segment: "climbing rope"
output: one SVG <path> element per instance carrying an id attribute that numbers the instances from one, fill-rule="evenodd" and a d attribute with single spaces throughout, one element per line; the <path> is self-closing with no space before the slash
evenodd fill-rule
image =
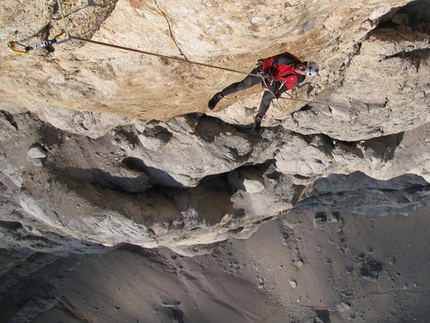
<path id="1" fill-rule="evenodd" d="M 65 16 L 63 11 L 62 4 L 60 0 L 57 0 L 58 5 L 61 17 L 62 17 L 62 19 L 64 27 L 64 31 L 66 34 L 66 39 L 70 39 L 70 34 L 69 34 L 66 22 Z"/>
<path id="2" fill-rule="evenodd" d="M 59 44 L 64 43 L 72 39 L 89 43 L 95 44 L 142 54 L 172 60 L 178 61 L 182 63 L 190 64 L 235 73 L 260 77 L 262 80 L 263 87 L 275 97 L 277 97 L 267 84 L 265 76 L 261 74 L 255 74 L 238 70 L 202 63 L 187 60 L 182 58 L 154 53 L 133 48 L 122 46 L 101 42 L 85 38 L 73 36 L 69 34 L 64 13 L 63 10 L 61 1 L 57 0 L 60 13 L 64 25 L 64 29 L 61 33 L 57 35 L 51 40 L 46 40 L 36 44 L 28 46 L 26 46 L 15 41 L 10 41 L 8 44 L 9 49 L 13 52 L 19 54 L 26 54 L 31 50 L 33 50 Z M 279 97 L 280 99 L 303 102 L 315 104 L 319 104 L 346 109 L 350 109 L 350 107 L 324 102 L 300 99 L 295 98 Z M 65 33 L 67 37 L 63 40 L 59 41 L 56 39 Z"/>
<path id="3" fill-rule="evenodd" d="M 196 62 L 191 61 L 181 58 L 170 56 L 163 55 L 145 51 L 137 49 L 116 45 L 97 41 L 80 37 L 70 36 L 71 39 L 79 40 L 82 41 L 95 44 L 106 46 L 129 51 L 157 57 L 167 59 L 179 61 L 183 63 L 191 64 L 211 68 L 242 74 L 250 75 L 250 73 L 232 69 L 217 66 Z"/>

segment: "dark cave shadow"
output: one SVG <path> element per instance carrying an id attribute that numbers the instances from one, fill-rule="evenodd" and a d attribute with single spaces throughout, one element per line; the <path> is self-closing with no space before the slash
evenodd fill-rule
<path id="1" fill-rule="evenodd" d="M 400 145 L 404 138 L 404 132 L 399 132 L 401 133 L 378 137 L 366 140 L 360 144 L 366 149 L 372 149 L 374 152 L 376 157 L 380 158 L 384 163 L 394 158 L 396 148 Z M 355 143 L 358 144 L 358 142 Z"/>
<path id="2" fill-rule="evenodd" d="M 355 141 L 348 141 L 336 140 L 336 145 L 343 150 L 347 151 L 364 159 L 364 155 L 359 146 L 365 149 L 371 149 L 374 153 L 375 157 L 379 158 L 383 163 L 393 159 L 396 149 L 402 142 L 404 138 L 405 132 L 400 132 L 396 134 L 378 136 L 370 139 Z M 326 134 L 322 133 L 318 134 L 306 135 L 295 132 L 293 132 L 294 135 L 301 137 L 310 144 L 313 138 L 319 136 L 324 144 L 325 153 L 330 154 L 335 147 L 333 143 L 333 138 Z M 305 105 L 304 107 L 296 112 L 303 111 L 309 111 L 314 108 L 310 105 Z M 380 130 L 376 128 L 373 132 L 379 134 Z M 362 104 L 367 105 L 367 103 L 361 102 L 359 103 Z"/>
<path id="3" fill-rule="evenodd" d="M 403 175 L 387 180 L 379 180 L 371 177 L 361 172 L 357 171 L 348 175 L 334 174 L 316 181 L 313 191 L 297 203 L 294 207 L 295 211 L 300 210 L 312 210 L 316 212 L 324 212 L 343 211 L 357 214 L 372 215 L 384 215 L 397 214 L 407 215 L 419 208 L 427 205 L 430 192 L 430 186 L 428 182 L 420 176 L 412 174 Z M 362 204 L 366 204 L 370 206 L 366 211 L 360 208 Z"/>
<path id="4" fill-rule="evenodd" d="M 122 160 L 122 164 L 126 167 L 132 170 L 136 171 L 141 172 L 147 175 L 151 184 L 156 185 L 171 187 L 181 188 L 185 188 L 185 186 L 176 180 L 165 171 L 152 167 L 146 165 L 143 160 L 135 157 L 127 157 Z"/>
<path id="5" fill-rule="evenodd" d="M 374 30 L 375 32 L 379 29 L 391 29 L 403 33 L 421 33 L 430 35 L 430 0 L 418 0 L 407 3 L 404 7 L 391 8 L 391 11 L 381 18 L 379 24 Z M 384 57 L 381 61 L 393 58 L 407 59 L 415 66 L 418 71 L 423 61 L 427 61 L 430 56 L 430 49 L 426 48 L 407 51 L 402 51 L 389 56 Z M 390 37 L 386 34 L 380 35 L 378 32 L 374 33 L 370 33 L 377 38 L 384 37 L 383 41 L 387 41 L 386 37 Z M 392 37 L 398 37 L 396 33 Z"/>
<path id="6" fill-rule="evenodd" d="M 59 169 L 49 165 L 55 180 L 63 185 L 71 192 L 75 193 L 95 207 L 120 213 L 138 223 L 149 227 L 153 222 L 154 218 L 163 219 L 171 225 L 175 219 L 179 221 L 183 219 L 182 212 L 187 210 L 188 204 L 183 202 L 197 203 L 198 209 L 206 215 L 205 221 L 209 223 L 218 223 L 225 214 L 231 212 L 231 203 L 226 174 L 210 176 L 201 181 L 196 187 L 178 187 L 155 185 L 149 182 L 147 176 L 142 173 L 143 178 L 129 178 L 112 175 L 99 169 L 82 169 L 74 167 Z M 140 159 L 132 159 L 134 163 Z"/>
<path id="7" fill-rule="evenodd" d="M 262 123 L 262 131 L 257 134 L 252 131 L 253 123 L 247 124 L 231 124 L 223 121 L 223 120 L 203 114 L 196 117 L 196 113 L 192 113 L 182 116 L 187 117 L 193 116 L 196 118 L 195 129 L 196 134 L 201 138 L 206 141 L 210 143 L 214 142 L 216 137 L 223 133 L 233 133 L 231 134 L 244 137 L 252 143 L 253 145 L 261 141 L 268 141 L 262 135 L 264 131 L 272 131 L 274 134 L 282 128 L 280 126 L 270 127 L 266 127 Z"/>
<path id="8" fill-rule="evenodd" d="M 184 189 L 172 187 L 165 187 L 154 185 L 147 186 L 147 176 L 142 183 L 135 179 L 126 178 L 112 175 L 99 169 L 82 169 L 74 167 L 61 168 L 51 169 L 51 173 L 54 173 L 55 181 L 66 188 L 65 193 L 75 194 L 88 203 L 90 207 L 95 207 L 101 210 L 109 210 L 120 214 L 139 224 L 149 227 L 153 222 L 153 216 L 160 216 L 167 221 L 171 221 L 175 217 L 179 219 L 183 217 L 176 208 L 173 197 L 182 193 Z M 169 213 L 166 216 L 160 215 L 161 209 Z M 136 186 L 141 189 L 129 189 Z M 63 203 L 59 203 L 59 208 L 63 207 Z M 103 217 L 102 212 L 99 216 Z M 78 198 L 77 203 L 80 204 Z"/>
<path id="9" fill-rule="evenodd" d="M 323 191 L 329 191 L 333 192 L 348 191 L 341 185 L 345 182 L 344 179 L 350 179 L 346 184 L 351 186 L 355 191 L 375 188 L 389 190 L 404 190 L 412 188 L 430 188 L 430 184 L 425 179 L 418 175 L 412 174 L 406 174 L 387 180 L 381 180 L 373 178 L 360 171 L 356 171 L 348 175 L 340 174 L 332 174 L 325 178 L 318 180 L 315 186 L 315 191 L 319 191 L 320 184 L 327 180 L 331 183 L 329 186 L 325 185 Z"/>
<path id="10" fill-rule="evenodd" d="M 407 20 L 403 21 L 404 25 L 411 30 L 426 33 L 430 33 L 430 0 L 417 0 L 408 3 L 402 7 L 392 8 L 391 11 L 381 18 L 377 28 L 392 28 L 396 29 L 400 26 L 398 21 L 397 23 L 392 20 L 393 16 L 397 14 L 407 16 Z"/>
<path id="11" fill-rule="evenodd" d="M 174 322 L 181 323 L 185 323 L 184 319 L 183 318 L 184 314 L 181 310 L 177 309 L 170 309 L 172 310 L 172 314 L 173 316 Z"/>
<path id="12" fill-rule="evenodd" d="M 400 132 L 396 134 L 378 136 L 370 139 L 355 141 L 348 141 L 336 140 L 336 145 L 346 151 L 362 158 L 364 158 L 363 152 L 361 150 L 358 146 L 359 144 L 362 148 L 371 149 L 374 153 L 375 157 L 379 158 L 382 162 L 386 162 L 394 158 L 395 151 L 402 142 L 404 138 L 405 132 Z M 331 154 L 331 151 L 336 147 L 333 143 L 334 138 L 333 138 L 328 135 L 323 133 L 308 135 L 301 134 L 293 131 L 293 135 L 301 137 L 310 144 L 313 138 L 319 136 L 324 143 L 325 150 L 327 154 Z M 301 109 L 295 112 L 311 111 L 315 108 L 308 104 Z M 371 109 L 370 104 L 363 102 L 359 102 L 353 105 L 357 106 L 360 104 L 366 106 L 366 109 Z M 375 128 L 372 134 L 374 133 L 379 134 L 382 130 Z"/>
<path id="13" fill-rule="evenodd" d="M 427 61 L 430 56 L 430 49 L 426 48 L 424 49 L 419 49 L 413 50 L 408 52 L 404 51 L 388 56 L 385 57 L 381 60 L 387 60 L 393 58 L 397 58 L 406 59 L 410 61 L 415 67 L 418 71 L 423 61 Z"/>
<path id="14" fill-rule="evenodd" d="M 152 167 L 146 166 L 144 162 L 141 159 L 133 157 L 127 157 L 122 160 L 122 165 L 126 168 L 136 172 L 135 176 L 132 177 L 116 176 L 97 168 L 85 169 L 74 167 L 68 167 L 61 170 L 58 172 L 80 181 L 101 185 L 100 186 L 108 189 L 122 191 L 126 193 L 142 193 L 155 186 L 170 188 L 175 188 L 186 189 L 187 187 L 177 181 L 165 171 Z"/>
<path id="15" fill-rule="evenodd" d="M 327 310 L 316 310 L 315 312 L 317 316 L 322 322 L 323 323 L 331 323 L 329 311 Z"/>
<path id="16" fill-rule="evenodd" d="M 119 191 L 132 194 L 137 193 L 143 193 L 153 186 L 149 181 L 147 176 L 143 173 L 134 177 L 124 177 L 111 175 L 111 174 L 100 169 L 95 168 L 89 169 L 85 169 L 74 167 L 67 167 L 58 171 L 62 175 L 61 177 L 67 176 L 67 177 L 76 181 L 84 182 L 88 183 L 112 190 Z"/>

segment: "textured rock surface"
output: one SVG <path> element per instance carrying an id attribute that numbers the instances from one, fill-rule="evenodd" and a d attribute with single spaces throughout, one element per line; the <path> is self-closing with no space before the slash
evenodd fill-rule
<path id="1" fill-rule="evenodd" d="M 368 35 L 391 9 L 406 4 L 407 1 L 339 3 L 335 1 L 235 1 L 221 4 L 215 1 L 192 2 L 148 1 L 114 1 L 75 2 L 63 1 L 66 24 L 72 36 L 90 38 L 100 41 L 248 72 L 255 66 L 256 59 L 269 56 L 288 49 L 303 59 L 317 60 L 323 68 L 321 78 L 308 83 L 299 94 L 300 98 L 315 97 L 326 88 L 330 94 L 344 78 L 344 69 Z M 1 87 L 8 100 L 1 105 L 5 108 L 17 110 L 23 107 L 38 112 L 46 105 L 154 119 L 167 119 L 180 114 L 192 112 L 205 112 L 209 94 L 230 82 L 240 79 L 242 75 L 182 63 L 96 45 L 73 41 L 55 47 L 55 53 L 39 51 L 18 59 L 2 48 L 2 68 Z M 55 0 L 33 4 L 4 2 L 1 41 L 17 40 L 27 44 L 54 37 L 64 26 Z M 281 120 L 302 106 L 300 102 L 282 102 L 270 113 Z M 244 101 L 226 111 L 226 118 L 236 120 L 240 123 L 250 122 L 250 117 L 235 110 L 243 111 Z M 384 44 L 379 53 L 360 64 L 376 64 L 381 58 L 401 52 L 402 48 L 397 49 Z M 348 87 L 339 94 L 348 93 L 341 101 L 353 99 L 356 107 L 364 104 L 361 93 L 350 93 Z M 418 49 L 423 37 L 415 35 L 408 37 L 416 44 L 406 50 Z M 382 86 L 377 78 L 369 80 L 360 80 L 371 88 Z M 245 106 L 252 110 L 258 101 L 259 95 L 245 102 Z M 385 41 L 392 44 L 405 39 L 401 34 Z M 386 98 L 380 96 L 373 104 L 383 104 Z M 396 59 L 386 60 L 385 65 L 396 64 Z M 232 103 L 231 99 L 219 108 L 224 108 Z"/>
<path id="2" fill-rule="evenodd" d="M 335 196 L 317 204 L 360 213 L 407 213 L 427 203 L 428 162 L 429 158 L 428 128 L 429 82 L 428 15 L 426 1 L 413 2 L 401 8 L 405 3 L 341 4 L 334 2 L 232 2 L 221 6 L 215 2 L 171 4 L 161 1 L 141 3 L 133 1 L 73 3 L 65 1 L 63 7 L 67 27 L 72 35 L 235 69 L 249 70 L 257 59 L 288 49 L 302 57 L 317 60 L 321 66 L 321 76 L 306 83 L 292 93 L 292 97 L 326 104 L 287 100 L 275 102 L 263 124 L 268 127 L 261 137 L 252 135 L 248 127 L 262 91 L 257 88 L 221 102 L 219 111 L 204 115 L 206 103 L 213 91 L 242 76 L 236 74 L 72 40 L 55 47 L 55 51 L 37 50 L 18 56 L 2 50 L 2 73 L 0 79 L 2 91 L 2 181 L 5 204 L 4 220 L 18 223 L 31 235 L 41 236 L 47 233 L 110 246 L 125 242 L 151 247 L 166 245 L 172 247 L 219 241 L 252 228 L 255 224 L 287 212 L 296 204 L 307 205 L 313 199 L 319 200 L 321 180 L 326 177 L 350 183 L 340 189 L 328 188 L 334 194 L 356 191 L 356 178 L 339 175 L 361 174 L 360 199 L 367 200 L 383 187 L 393 189 L 397 194 L 379 193 L 378 205 L 351 207 Z M 43 3 L 27 4 L 4 2 L 2 39 L 31 43 L 57 34 L 63 23 L 56 0 Z M 401 198 L 412 189 L 411 198 Z"/>
<path id="3" fill-rule="evenodd" d="M 217 91 L 245 75 L 73 40 L 50 48 L 31 51 L 26 55 L 14 55 L 4 45 L 0 50 L 0 162 L 0 224 L 1 246 L 4 250 L 19 249 L 21 255 L 2 264 L 2 275 L 9 278 L 0 287 L 7 292 L 18 280 L 7 268 L 15 268 L 20 261 L 46 253 L 37 265 L 28 267 L 30 274 L 53 262 L 57 256 L 71 253 L 98 253 L 123 243 L 149 248 L 166 247 L 181 255 L 196 256 L 211 253 L 217 244 L 230 238 L 247 239 L 264 223 L 295 212 L 345 212 L 369 216 L 402 214 L 407 215 L 430 202 L 429 80 L 430 68 L 430 5 L 429 1 L 285 1 L 134 1 L 75 1 L 63 0 L 62 4 L 67 28 L 71 35 L 244 72 L 250 71 L 259 59 L 288 50 L 300 57 L 317 61 L 321 67 L 320 75 L 273 103 L 263 123 L 265 130 L 260 137 L 252 134 L 250 125 L 262 94 L 260 86 L 221 100 L 215 111 L 207 111 L 207 100 Z M 0 38 L 3 44 L 14 39 L 26 45 L 53 38 L 64 27 L 57 1 L 24 2 L 7 0 L 0 4 Z M 45 312 L 61 298 L 47 287 L 39 301 L 22 308 L 15 321 L 23 322 L 37 307 Z M 313 224 L 323 231 L 326 224 L 320 219 Z M 363 268 L 372 261 L 365 257 L 360 260 Z M 303 282 L 297 281 L 297 291 Z"/>

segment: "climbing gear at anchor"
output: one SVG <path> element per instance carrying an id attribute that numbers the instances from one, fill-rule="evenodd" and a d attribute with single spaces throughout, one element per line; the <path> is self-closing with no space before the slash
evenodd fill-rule
<path id="1" fill-rule="evenodd" d="M 50 40 L 45 40 L 39 43 L 27 46 L 24 45 L 16 41 L 12 41 L 8 42 L 8 46 L 11 51 L 17 54 L 27 54 L 31 50 L 33 50 L 41 48 L 45 48 L 50 46 L 59 44 L 64 43 L 72 39 L 68 31 L 64 13 L 61 0 L 57 0 L 58 8 L 61 15 L 63 24 L 65 29 L 60 33 Z M 56 39 L 66 33 L 66 38 L 60 41 Z"/>
<path id="2" fill-rule="evenodd" d="M 31 50 L 33 50 L 41 48 L 45 48 L 52 45 L 56 44 L 60 44 L 68 41 L 72 38 L 69 37 L 63 40 L 59 41 L 56 39 L 65 33 L 64 32 L 61 32 L 61 33 L 57 35 L 51 40 L 46 40 L 39 43 L 27 46 L 24 45 L 15 41 L 12 41 L 8 42 L 8 46 L 11 51 L 18 54 L 26 54 Z"/>

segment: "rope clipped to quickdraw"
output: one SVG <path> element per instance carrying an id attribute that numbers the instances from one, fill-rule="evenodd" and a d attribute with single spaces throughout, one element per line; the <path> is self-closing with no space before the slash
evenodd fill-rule
<path id="1" fill-rule="evenodd" d="M 41 48 L 45 48 L 50 46 L 59 44 L 64 43 L 70 40 L 71 38 L 68 31 L 66 22 L 63 10 L 61 1 L 57 0 L 58 6 L 62 19 L 64 27 L 63 31 L 50 40 L 45 40 L 41 42 L 32 45 L 26 46 L 16 41 L 12 41 L 8 42 L 8 46 L 11 51 L 17 54 L 27 54 L 31 50 L 33 50 Z M 56 39 L 66 33 L 66 38 L 60 41 Z"/>
<path id="2" fill-rule="evenodd" d="M 31 50 L 33 50 L 41 48 L 46 48 L 46 47 L 66 42 L 70 40 L 70 37 L 67 38 L 60 41 L 56 39 L 65 33 L 61 31 L 61 33 L 55 36 L 54 38 L 50 40 L 46 40 L 32 45 L 26 46 L 22 44 L 15 41 L 12 41 L 8 42 L 8 46 L 11 51 L 17 54 L 26 54 Z"/>
<path id="3" fill-rule="evenodd" d="M 175 60 L 184 63 L 206 67 L 225 71 L 247 75 L 257 76 L 261 78 L 263 86 L 276 97 L 276 96 L 267 84 L 265 76 L 262 74 L 255 74 L 233 69 L 226 68 L 213 65 L 190 61 L 186 59 L 158 54 L 150 52 L 122 46 L 111 44 L 101 42 L 89 39 L 73 36 L 70 35 L 67 29 L 67 25 L 62 7 L 61 1 L 57 0 L 59 9 L 65 29 L 51 40 L 46 40 L 36 44 L 26 46 L 15 41 L 10 41 L 8 44 L 9 49 L 13 52 L 19 54 L 27 54 L 29 51 L 50 46 L 64 43 L 72 39 L 119 49 L 143 54 L 157 57 L 171 60 Z M 333 104 L 327 102 L 323 102 L 300 99 L 281 97 L 277 97 L 280 99 L 304 102 L 316 104 L 320 104 L 347 109 L 350 109 L 350 107 Z M 65 33 L 66 34 L 66 38 L 60 41 L 56 39 Z"/>

